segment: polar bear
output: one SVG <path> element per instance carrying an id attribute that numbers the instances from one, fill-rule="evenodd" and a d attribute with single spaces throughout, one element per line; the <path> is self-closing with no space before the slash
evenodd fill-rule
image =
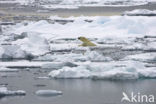
<path id="1" fill-rule="evenodd" d="M 81 45 L 78 46 L 82 46 L 85 47 L 90 46 L 95 46 L 97 45 L 91 42 L 91 41 L 84 37 L 78 37 L 79 40 L 83 42 Z"/>

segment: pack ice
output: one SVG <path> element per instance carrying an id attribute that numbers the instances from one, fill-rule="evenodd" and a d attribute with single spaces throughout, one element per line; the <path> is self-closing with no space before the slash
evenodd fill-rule
<path id="1" fill-rule="evenodd" d="M 156 17 L 134 16 L 133 17 L 127 16 L 121 16 L 105 17 L 99 16 L 95 17 L 83 17 L 85 16 L 78 17 L 60 18 L 62 17 L 53 16 L 49 18 L 52 22 L 46 21 L 28 22 L 27 20 L 27 25 L 24 25 L 25 22 L 19 23 L 13 26 L 5 27 L 4 25 L 2 28 L 3 32 L 0 36 L 1 43 L 0 48 L 0 58 L 4 59 L 7 58 L 22 58 L 26 60 L 30 58 L 34 61 L 49 61 L 52 63 L 44 64 L 40 64 L 41 68 L 46 69 L 51 69 L 49 76 L 53 78 L 79 78 L 102 79 L 128 79 L 151 78 L 156 78 L 155 61 L 156 53 L 156 35 L 155 37 L 156 29 Z M 80 35 L 88 38 L 92 42 L 97 44 L 97 47 L 78 47 L 82 43 L 77 39 Z M 62 20 L 67 21 L 63 24 L 54 20 Z"/>

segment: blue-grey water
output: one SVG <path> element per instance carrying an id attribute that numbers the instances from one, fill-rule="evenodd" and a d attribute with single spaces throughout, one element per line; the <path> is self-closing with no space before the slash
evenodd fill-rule
<path id="1" fill-rule="evenodd" d="M 3 73 L 1 73 L 0 80 L 0 85 L 5 84 L 9 90 L 17 90 L 21 89 L 26 91 L 26 96 L 18 97 L 20 96 L 12 97 L 14 96 L 0 98 L 0 104 L 149 104 L 147 103 L 129 103 L 125 101 L 121 103 L 121 98 L 123 97 L 122 92 L 124 92 L 130 95 L 132 91 L 136 94 L 140 93 L 141 94 L 152 95 L 156 96 L 156 88 L 155 90 L 156 83 L 156 79 L 150 79 L 130 80 L 101 80 L 81 79 L 39 79 L 36 77 L 41 77 L 46 75 L 50 71 L 46 70 L 38 69 L 34 69 L 32 70 L 22 70 L 16 73 L 7 73 L 4 77 Z M 40 90 L 42 89 L 46 90 L 47 89 L 55 90 L 63 91 L 63 95 L 56 96 L 50 97 L 43 97 L 35 95 L 35 91 Z M 148 103 L 151 104 L 155 104 L 153 103 Z"/>

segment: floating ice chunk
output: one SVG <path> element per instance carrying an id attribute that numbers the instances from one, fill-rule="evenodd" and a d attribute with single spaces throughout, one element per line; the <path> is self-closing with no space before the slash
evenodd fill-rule
<path id="1" fill-rule="evenodd" d="M 70 5 L 62 5 L 64 6 L 60 5 L 55 5 L 51 4 L 53 5 L 40 5 L 44 8 L 53 9 L 78 9 L 79 7 L 78 6 Z"/>
<path id="2" fill-rule="evenodd" d="M 73 68 L 67 67 L 63 67 L 63 68 L 58 70 L 54 70 L 49 73 L 49 76 L 53 78 L 84 78 L 101 79 L 115 79 L 113 80 L 120 79 L 124 79 L 122 80 L 129 79 L 137 79 L 145 77 L 146 78 L 155 78 L 156 74 L 156 70 L 147 68 L 143 65 L 145 64 L 140 62 L 134 61 L 118 61 L 120 62 L 103 63 L 96 63 L 90 62 L 92 63 L 83 64 L 79 66 Z"/>
<path id="3" fill-rule="evenodd" d="M 49 77 L 44 76 L 42 77 L 37 77 L 37 79 L 49 79 Z"/>
<path id="4" fill-rule="evenodd" d="M 107 72 L 96 75 L 96 74 L 92 76 L 92 79 L 107 79 L 118 80 L 121 79 L 119 80 L 123 79 L 121 80 L 132 79 L 138 79 L 139 78 L 137 73 L 125 72 L 115 72 L 109 71 L 111 72 Z"/>
<path id="5" fill-rule="evenodd" d="M 57 78 L 88 78 L 90 75 L 91 74 L 89 70 L 87 70 L 85 66 L 79 66 L 77 67 L 72 68 L 68 67 L 63 67 L 62 69 L 51 71 L 49 74 L 50 77 Z"/>
<path id="6" fill-rule="evenodd" d="M 54 90 L 38 90 L 37 92 L 36 90 L 36 95 L 41 96 L 48 97 L 61 95 L 64 94 L 60 91 Z"/>
<path id="7" fill-rule="evenodd" d="M 20 70 L 16 69 L 13 69 L 4 67 L 0 67 L 0 72 L 18 72 Z"/>
<path id="8" fill-rule="evenodd" d="M 30 32 L 29 31 L 28 35 L 29 36 L 23 39 L 18 40 L 12 43 L 19 45 L 20 45 L 21 49 L 26 51 L 26 52 L 30 53 L 34 55 L 41 55 L 47 53 L 45 52 L 49 52 L 49 46 L 48 42 L 45 38 L 40 36 L 38 33 Z"/>
<path id="9" fill-rule="evenodd" d="M 156 78 L 156 68 L 155 67 L 153 68 L 148 68 L 144 70 L 140 70 L 139 75 L 140 78 Z"/>
<path id="10" fill-rule="evenodd" d="M 156 10 L 150 11 L 152 10 L 142 9 L 135 9 L 137 10 L 127 11 L 122 14 L 122 15 L 135 16 L 156 16 Z"/>
<path id="11" fill-rule="evenodd" d="M 19 58 L 23 59 L 21 58 L 26 58 L 28 54 L 29 53 L 27 53 L 23 50 L 22 50 L 20 46 L 16 45 L 7 45 L 3 46 L 3 50 L 2 48 L 3 54 L 1 56 L 1 58 L 8 59 Z"/>
<path id="12" fill-rule="evenodd" d="M 12 91 L 9 90 L 5 87 L 0 87 L 0 97 L 9 96 L 22 96 L 26 95 L 26 92 L 22 90 Z"/>

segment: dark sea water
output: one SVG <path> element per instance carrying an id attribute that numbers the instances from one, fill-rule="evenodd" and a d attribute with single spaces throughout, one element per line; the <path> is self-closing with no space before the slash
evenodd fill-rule
<path id="1" fill-rule="evenodd" d="M 129 80 L 101 80 L 81 79 L 39 79 L 36 77 L 42 77 L 48 74 L 49 72 L 48 70 L 34 69 L 30 70 L 22 70 L 16 73 L 6 73 L 5 72 L 5 77 L 1 75 L 4 75 L 4 73 L 1 73 L 0 80 L 0 84 L 6 84 L 7 88 L 10 90 L 25 90 L 26 92 L 26 96 L 14 97 L 13 96 L 0 98 L 0 104 L 156 104 L 154 103 L 129 103 L 125 101 L 121 102 L 122 96 L 123 98 L 122 92 L 124 92 L 128 95 L 132 94 L 130 93 L 132 92 L 136 94 L 140 93 L 141 94 L 152 95 L 156 96 L 156 79 L 149 79 Z M 44 97 L 38 96 L 34 93 L 38 90 L 45 90 L 47 89 L 63 91 L 63 95 L 56 96 L 50 97 Z"/>

